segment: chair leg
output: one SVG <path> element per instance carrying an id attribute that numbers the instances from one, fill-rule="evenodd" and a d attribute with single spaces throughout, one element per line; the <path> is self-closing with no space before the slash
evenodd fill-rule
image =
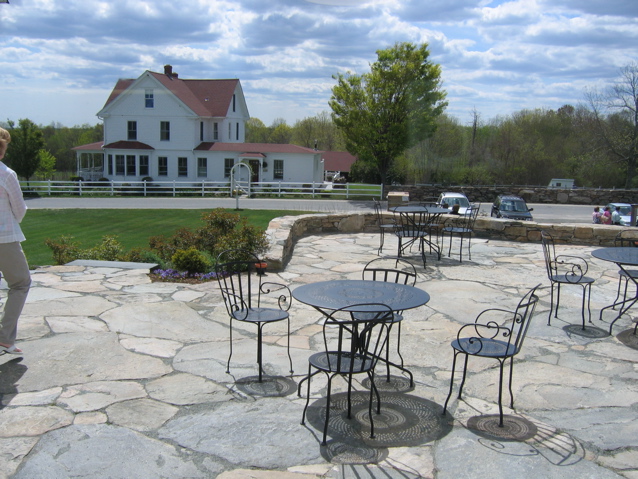
<path id="1" fill-rule="evenodd" d="M 287 318 L 288 324 L 288 331 L 287 348 L 287 352 L 289 360 L 291 378 L 294 373 L 290 351 L 290 317 Z"/>
<path id="2" fill-rule="evenodd" d="M 557 318 L 558 308 L 559 310 L 560 298 L 561 284 L 559 283 L 557 283 L 557 293 L 556 297 L 557 299 L 556 303 L 555 316 L 553 317 Z"/>
<path id="3" fill-rule="evenodd" d="M 331 384 L 334 377 L 333 375 L 330 375 L 328 379 L 327 389 L 326 404 L 326 417 L 324 426 L 322 446 L 326 445 L 327 432 L 329 421 L 330 412 L 331 392 Z M 350 401 L 350 399 L 347 400 Z M 350 415 L 347 416 L 350 417 Z"/>
<path id="4" fill-rule="evenodd" d="M 469 356 L 470 355 L 465 354 L 465 356 L 463 372 L 461 383 L 459 388 L 458 399 L 461 399 L 464 385 L 466 378 L 467 367 Z"/>
<path id="5" fill-rule="evenodd" d="M 553 282 L 551 282 L 550 287 L 550 310 L 548 316 L 548 320 L 547 324 L 551 326 L 551 318 L 553 310 L 554 304 L 554 288 L 555 286 Z"/>
<path id="6" fill-rule="evenodd" d="M 499 427 L 503 427 L 503 415 L 502 398 L 503 378 L 503 374 L 504 360 L 499 359 L 500 366 L 499 371 L 499 393 L 498 397 L 499 415 Z"/>
<path id="7" fill-rule="evenodd" d="M 443 411 L 443 415 L 447 414 L 446 413 L 447 407 L 452 394 L 454 381 L 455 368 L 456 364 L 457 354 L 459 354 L 455 351 L 454 353 L 452 369 L 451 375 L 450 382 L 449 392 L 444 405 Z"/>
<path id="8" fill-rule="evenodd" d="M 259 372 L 258 373 L 258 382 L 261 383 L 263 374 L 262 365 L 262 330 L 263 324 L 258 322 L 257 327 L 258 325 L 257 354 L 257 360 Z"/>
<path id="9" fill-rule="evenodd" d="M 229 343 L 230 349 L 227 365 L 226 373 L 230 375 L 230 368 L 229 370 L 230 363 L 232 356 L 233 351 L 232 346 L 233 342 L 232 331 L 233 331 L 232 326 L 232 317 L 230 320 L 230 328 L 229 326 L 230 334 L 230 339 Z"/>
<path id="10" fill-rule="evenodd" d="M 384 243 L 384 232 L 383 228 L 380 228 L 380 245 L 378 249 L 378 255 L 381 255 L 383 249 Z"/>
<path id="11" fill-rule="evenodd" d="M 302 415 L 302 419 L 301 424 L 305 426 L 305 417 L 307 409 L 309 405 L 310 395 L 310 387 L 311 377 L 315 374 L 319 372 L 319 370 L 318 370 L 311 374 L 311 366 L 309 363 L 308 370 L 308 376 L 301 381 L 298 388 L 298 396 L 300 396 L 301 385 L 305 379 L 306 380 L 308 381 L 307 388 L 307 395 L 306 402 Z"/>
<path id="12" fill-rule="evenodd" d="M 513 371 L 513 370 L 514 356 L 510 357 L 510 367 L 509 382 L 510 402 L 510 408 L 512 408 L 513 410 L 514 404 L 514 397 L 512 389 Z"/>

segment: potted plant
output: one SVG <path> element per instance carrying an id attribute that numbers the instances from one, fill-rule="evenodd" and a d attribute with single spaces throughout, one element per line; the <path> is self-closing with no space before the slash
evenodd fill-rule
<path id="1" fill-rule="evenodd" d="M 258 262 L 260 263 L 255 263 L 255 269 L 257 274 L 260 275 L 260 276 L 266 274 L 267 264 L 266 262 Z"/>

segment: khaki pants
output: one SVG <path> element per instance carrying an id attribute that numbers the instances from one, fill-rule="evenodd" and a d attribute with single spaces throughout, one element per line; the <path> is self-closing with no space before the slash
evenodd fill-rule
<path id="1" fill-rule="evenodd" d="M 27 262 L 19 242 L 13 242 L 11 243 L 0 243 L 0 271 L 9 287 L 7 298 L 4 307 L 4 312 L 0 326 L 0 343 L 8 345 L 14 345 L 17 334 L 17 323 L 27 297 L 31 281 L 30 273 Z"/>

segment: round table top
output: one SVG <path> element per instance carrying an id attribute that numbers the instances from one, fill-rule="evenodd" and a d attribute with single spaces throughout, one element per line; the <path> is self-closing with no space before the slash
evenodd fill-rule
<path id="1" fill-rule="evenodd" d="M 608 247 L 594 250 L 591 253 L 594 257 L 602 260 L 626 265 L 638 266 L 638 247 Z"/>
<path id="2" fill-rule="evenodd" d="M 419 213 L 426 212 L 430 214 L 445 214 L 450 213 L 450 209 L 439 207 L 430 207 L 414 205 L 408 205 L 404 206 L 398 206 L 390 210 L 398 213 Z"/>
<path id="3" fill-rule="evenodd" d="M 292 293 L 293 297 L 299 301 L 319 309 L 336 310 L 357 304 L 368 303 L 385 304 L 394 311 L 400 311 L 415 308 L 427 303 L 430 298 L 429 294 L 421 289 L 407 285 L 379 281 L 361 280 L 333 280 L 313 283 L 297 287 Z M 357 307 L 356 311 L 374 310 L 374 307 L 365 308 Z"/>

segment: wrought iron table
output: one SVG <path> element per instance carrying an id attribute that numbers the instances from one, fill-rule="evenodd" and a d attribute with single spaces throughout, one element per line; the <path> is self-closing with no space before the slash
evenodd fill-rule
<path id="1" fill-rule="evenodd" d="M 292 295 L 297 301 L 311 306 L 326 316 L 332 311 L 345 308 L 352 313 L 363 313 L 373 311 L 378 311 L 379 304 L 385 304 L 394 312 L 398 312 L 419 307 L 427 303 L 430 299 L 430 295 L 423 290 L 413 286 L 388 282 L 361 280 L 333 280 L 313 283 L 300 286 L 292 291 Z M 401 365 L 393 363 L 387 358 L 378 358 L 385 363 L 405 372 L 410 376 L 410 385 L 413 385 L 412 373 Z M 369 306 L 361 304 L 369 302 Z M 351 309 L 347 307 L 357 305 Z"/>
<path id="2" fill-rule="evenodd" d="M 616 302 L 601 309 L 600 319 L 602 319 L 603 310 L 621 305 L 618 315 L 612 320 L 609 331 L 611 336 L 614 323 L 634 305 L 638 300 L 638 279 L 628 272 L 626 267 L 631 266 L 638 266 L 638 248 L 634 247 L 609 247 L 595 250 L 591 253 L 594 257 L 601 260 L 615 263 L 627 276 L 636 286 L 635 295 L 631 298 L 625 298 L 621 301 Z M 638 328 L 638 322 L 634 330 L 635 335 Z"/>
<path id="3" fill-rule="evenodd" d="M 424 266 L 426 265 L 425 248 L 426 244 L 430 250 L 436 253 L 439 260 L 441 259 L 441 248 L 438 242 L 439 227 L 442 214 L 448 214 L 449 210 L 441 207 L 411 206 L 398 206 L 391 210 L 400 216 L 395 232 L 399 240 L 398 251 L 397 256 L 401 257 L 404 251 L 418 240 Z M 432 230 L 436 228 L 436 242 L 432 241 Z M 403 240 L 407 240 L 404 245 Z"/>

